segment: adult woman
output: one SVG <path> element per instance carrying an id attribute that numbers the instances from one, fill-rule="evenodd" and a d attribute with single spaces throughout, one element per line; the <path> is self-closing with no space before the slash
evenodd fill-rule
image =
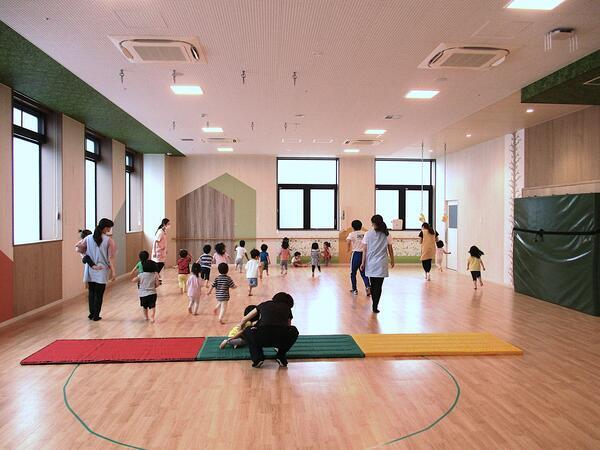
<path id="1" fill-rule="evenodd" d="M 281 368 L 288 365 L 286 354 L 296 341 L 299 334 L 297 328 L 290 324 L 293 317 L 291 310 L 294 304 L 292 296 L 284 292 L 278 292 L 271 301 L 267 301 L 260 304 L 243 318 L 238 328 L 244 330 L 243 337 L 247 342 L 253 363 L 251 367 L 260 368 L 263 364 L 265 359 L 262 347 L 275 347 L 277 351 L 276 359 Z M 245 324 L 258 315 L 258 321 L 256 326 L 244 328 Z"/>
<path id="2" fill-rule="evenodd" d="M 388 269 L 388 252 L 389 254 L 391 267 L 394 267 L 394 256 L 392 244 L 393 240 L 381 215 L 374 215 L 371 219 L 373 229 L 368 231 L 365 235 L 362 242 L 364 246 L 360 270 L 364 271 L 369 280 L 371 288 L 372 306 L 373 313 L 379 313 L 378 305 L 381 297 L 384 278 L 389 276 Z"/>
<path id="3" fill-rule="evenodd" d="M 115 277 L 114 266 L 114 257 L 116 253 L 116 245 L 112 239 L 108 234 L 114 226 L 113 222 L 106 218 L 102 218 L 99 222 L 92 234 L 86 237 L 76 245 L 77 252 L 87 257 L 94 262 L 93 269 L 89 264 L 85 264 L 84 271 L 84 282 L 88 282 L 88 287 L 89 319 L 95 321 L 101 320 L 100 313 L 102 305 L 105 288 L 108 281 L 114 281 Z"/>
<path id="4" fill-rule="evenodd" d="M 157 263 L 159 275 L 164 266 L 167 256 L 167 231 L 170 226 L 170 220 L 167 218 L 163 218 L 156 232 L 152 247 L 152 254 L 151 259 Z"/>
<path id="5" fill-rule="evenodd" d="M 426 281 L 430 281 L 430 273 L 432 265 L 432 261 L 436 252 L 436 242 L 439 234 L 426 222 L 424 222 L 421 227 L 421 231 L 419 235 L 421 246 L 421 254 L 420 258 L 425 274 Z"/>

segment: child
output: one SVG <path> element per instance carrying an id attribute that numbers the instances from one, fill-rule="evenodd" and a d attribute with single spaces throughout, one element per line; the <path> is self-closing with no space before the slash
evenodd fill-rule
<path id="1" fill-rule="evenodd" d="M 97 270 L 101 270 L 103 266 L 97 265 L 96 265 L 92 258 L 88 255 L 81 255 L 82 257 L 82 262 L 84 265 L 87 264 L 93 269 Z M 91 230 L 86 229 L 80 230 L 82 229 L 78 230 L 80 238 L 80 241 L 76 244 L 76 248 L 82 244 L 86 237 L 92 234 Z"/>
<path id="2" fill-rule="evenodd" d="M 441 273 L 442 271 L 443 273 L 443 263 L 444 255 L 452 254 L 450 253 L 452 252 L 447 252 L 444 248 L 444 243 L 441 239 L 436 242 L 436 254 L 435 259 L 436 265 Z"/>
<path id="3" fill-rule="evenodd" d="M 246 345 L 246 341 L 242 338 L 244 330 L 255 323 L 258 317 L 257 315 L 252 321 L 245 324 L 242 330 L 239 325 L 233 327 L 228 334 L 228 338 L 222 341 L 219 347 L 223 350 L 228 344 L 233 346 L 234 349 L 237 349 L 238 347 Z M 244 311 L 244 317 L 249 314 L 252 310 L 256 308 L 256 305 L 248 305 Z"/>
<path id="4" fill-rule="evenodd" d="M 252 289 L 257 286 L 258 282 L 257 282 L 259 267 L 260 266 L 259 257 L 260 253 L 257 249 L 253 249 L 250 253 L 251 258 L 246 264 L 246 277 L 248 281 L 249 287 L 248 296 L 252 296 Z"/>
<path id="5" fill-rule="evenodd" d="M 228 271 L 228 264 L 223 262 L 217 266 L 220 275 L 216 277 L 208 293 L 209 296 L 215 288 L 215 292 L 217 303 L 213 310 L 215 315 L 219 309 L 219 320 L 221 324 L 225 324 L 224 318 L 227 307 L 227 303 L 230 298 L 229 289 L 234 289 L 237 287 L 232 279 L 227 275 Z"/>
<path id="6" fill-rule="evenodd" d="M 279 254 L 280 261 L 281 273 L 282 275 L 287 274 L 289 261 L 290 258 L 289 241 L 285 238 L 284 237 Z"/>
<path id="7" fill-rule="evenodd" d="M 214 264 L 218 266 L 222 263 L 229 264 L 230 260 L 230 257 L 228 253 L 226 253 L 226 247 L 224 243 L 219 243 L 215 245 L 215 252 L 213 256 L 213 260 Z"/>
<path id="8" fill-rule="evenodd" d="M 143 264 L 147 261 L 149 260 L 150 256 L 148 252 L 144 250 L 139 253 L 138 258 L 139 256 L 139 260 L 134 267 L 130 272 L 130 276 L 135 276 L 133 275 L 139 274 L 143 272 Z"/>
<path id="9" fill-rule="evenodd" d="M 359 272 L 365 286 L 367 296 L 371 296 L 370 287 L 370 282 L 368 277 L 366 277 L 364 270 L 359 270 L 362 263 L 364 247 L 363 241 L 365 234 L 362 230 L 363 223 L 359 220 L 353 220 L 351 224 L 353 231 L 349 233 L 346 239 L 347 243 L 347 250 L 351 255 L 351 271 L 350 276 L 351 284 L 351 288 L 350 292 L 355 295 L 358 294 L 356 273 Z"/>
<path id="10" fill-rule="evenodd" d="M 208 289 L 209 285 L 209 282 L 211 267 L 214 258 L 210 255 L 211 249 L 211 245 L 204 245 L 203 249 L 203 253 L 200 257 L 197 262 L 201 265 L 200 274 L 201 279 L 206 281 L 205 285 Z"/>
<path id="11" fill-rule="evenodd" d="M 291 262 L 293 267 L 305 267 L 305 266 L 302 262 L 301 252 L 297 251 L 294 254 Z"/>
<path id="12" fill-rule="evenodd" d="M 325 263 L 325 266 L 328 266 L 331 260 L 331 246 L 330 242 L 326 241 L 322 244 L 324 245 L 324 249 L 322 253 L 323 259 Z"/>
<path id="13" fill-rule="evenodd" d="M 467 263 L 467 270 L 471 272 L 473 282 L 475 291 L 477 288 L 477 281 L 479 278 L 480 286 L 483 286 L 483 283 L 481 279 L 481 269 L 486 270 L 481 257 L 484 253 L 476 246 L 472 246 L 469 251 L 470 256 Z"/>
<path id="14" fill-rule="evenodd" d="M 181 249 L 179 253 L 179 258 L 177 259 L 178 277 L 178 284 L 182 295 L 185 291 L 187 279 L 190 272 L 190 265 L 192 261 L 192 257 L 191 256 L 186 249 Z"/>
<path id="15" fill-rule="evenodd" d="M 315 275 L 315 267 L 317 267 L 319 272 L 321 272 L 320 261 L 320 255 L 319 246 L 317 242 L 314 242 L 311 247 L 311 259 L 312 273 L 312 277 L 316 276 Z"/>
<path id="16" fill-rule="evenodd" d="M 270 259 L 269 254 L 267 251 L 268 247 L 265 243 L 260 246 L 261 251 L 259 255 L 260 261 L 260 279 L 262 279 L 262 275 L 264 270 L 266 273 L 268 277 L 269 275 L 268 268 L 270 263 Z"/>
<path id="17" fill-rule="evenodd" d="M 245 242 L 244 240 L 240 240 L 239 245 L 235 248 L 236 254 L 235 263 L 236 271 L 239 267 L 239 273 L 242 273 L 243 257 L 244 259 L 244 255 L 249 262 L 249 260 L 248 255 L 245 250 Z"/>
<path id="18" fill-rule="evenodd" d="M 194 263 L 191 268 L 192 274 L 188 277 L 186 285 L 187 289 L 187 293 L 189 298 L 189 303 L 188 310 L 189 314 L 198 315 L 197 311 L 198 309 L 201 292 L 202 282 L 199 276 L 201 271 L 201 265 L 198 263 Z"/>
<path id="19" fill-rule="evenodd" d="M 159 280 L 157 263 L 151 260 L 147 260 L 142 265 L 144 271 L 131 280 L 138 283 L 138 289 L 140 300 L 140 304 L 143 309 L 145 320 L 150 320 L 153 324 L 155 321 L 155 311 L 157 296 L 156 289 L 160 284 Z"/>

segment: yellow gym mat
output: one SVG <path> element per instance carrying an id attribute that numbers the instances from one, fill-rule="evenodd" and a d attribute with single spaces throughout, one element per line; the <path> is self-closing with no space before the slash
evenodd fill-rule
<path id="1" fill-rule="evenodd" d="M 447 356 L 470 355 L 521 355 L 524 351 L 488 333 L 423 333 L 419 334 L 363 334 L 351 335 L 367 357 L 380 356 Z"/>

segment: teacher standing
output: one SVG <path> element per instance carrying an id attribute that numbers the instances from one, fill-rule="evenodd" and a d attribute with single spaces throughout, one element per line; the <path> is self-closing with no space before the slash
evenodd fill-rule
<path id="1" fill-rule="evenodd" d="M 167 256 L 167 231 L 170 227 L 170 220 L 167 218 L 163 218 L 156 232 L 152 247 L 152 252 L 151 259 L 157 263 L 158 271 L 159 275 L 165 264 Z"/>
<path id="2" fill-rule="evenodd" d="M 101 320 L 100 314 L 103 301 L 103 297 L 107 282 L 115 280 L 114 263 L 114 257 L 116 253 L 116 245 L 113 240 L 108 234 L 115 224 L 109 219 L 104 218 L 99 221 L 92 235 L 89 235 L 77 244 L 76 248 L 77 252 L 90 258 L 95 263 L 93 267 L 86 263 L 84 267 L 84 282 L 88 282 L 88 287 L 89 319 L 95 321 Z"/>
<path id="3" fill-rule="evenodd" d="M 379 313 L 378 305 L 382 294 L 383 279 L 389 276 L 388 267 L 388 252 L 389 254 L 389 264 L 394 267 L 393 241 L 388 229 L 381 215 L 374 215 L 371 219 L 373 229 L 368 231 L 365 235 L 362 242 L 364 246 L 363 256 L 360 270 L 364 271 L 369 280 L 371 288 L 372 306 L 373 313 Z"/>

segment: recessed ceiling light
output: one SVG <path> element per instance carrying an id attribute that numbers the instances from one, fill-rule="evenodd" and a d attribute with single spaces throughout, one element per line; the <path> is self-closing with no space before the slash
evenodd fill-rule
<path id="1" fill-rule="evenodd" d="M 313 143 L 318 144 L 329 144 L 333 142 L 333 139 L 323 139 L 315 138 L 317 139 L 313 139 Z"/>
<path id="2" fill-rule="evenodd" d="M 282 138 L 282 143 L 291 144 L 298 144 L 302 142 L 302 139 L 300 138 Z"/>
<path id="3" fill-rule="evenodd" d="M 359 153 L 360 151 L 360 149 L 344 149 L 344 152 L 347 153 Z"/>
<path id="4" fill-rule="evenodd" d="M 168 152 L 165 154 L 168 156 L 172 156 L 172 153 Z"/>
<path id="5" fill-rule="evenodd" d="M 469 138 L 473 135 L 469 133 L 465 135 L 467 136 L 465 137 Z"/>
<path id="6" fill-rule="evenodd" d="M 534 109 L 532 108 L 528 108 L 527 110 L 526 108 L 526 113 L 530 113 L 534 112 Z"/>
<path id="7" fill-rule="evenodd" d="M 432 153 L 433 151 L 433 149 L 429 149 L 428 151 Z"/>
<path id="8" fill-rule="evenodd" d="M 223 133 L 223 129 L 220 127 L 202 127 L 202 131 L 205 133 Z"/>
<path id="9" fill-rule="evenodd" d="M 219 152 L 233 152 L 234 150 L 233 148 L 229 147 L 218 147 L 217 150 Z"/>
<path id="10" fill-rule="evenodd" d="M 368 129 L 364 131 L 364 134 L 371 135 L 381 135 L 386 133 L 386 130 L 384 129 Z"/>
<path id="11" fill-rule="evenodd" d="M 203 92 L 200 86 L 194 85 L 171 85 L 171 90 L 177 95 L 201 95 L 204 93 Z"/>
<path id="12" fill-rule="evenodd" d="M 412 99 L 430 99 L 436 96 L 439 92 L 438 90 L 410 90 L 405 96 L 405 98 Z"/>
<path id="13" fill-rule="evenodd" d="M 514 9 L 537 10 L 551 10 L 561 4 L 565 0 L 513 0 L 505 7 L 508 9 Z"/>

